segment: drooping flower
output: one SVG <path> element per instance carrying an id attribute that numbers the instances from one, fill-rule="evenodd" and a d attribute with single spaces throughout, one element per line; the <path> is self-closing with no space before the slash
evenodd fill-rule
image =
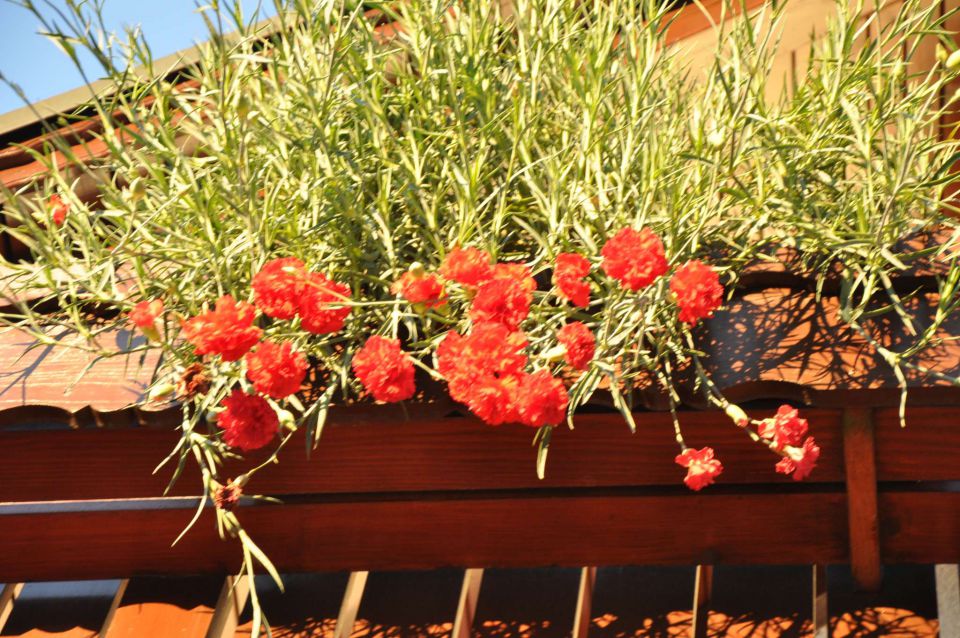
<path id="1" fill-rule="evenodd" d="M 507 278 L 492 279 L 480 286 L 473 300 L 469 313 L 470 319 L 476 323 L 497 323 L 511 329 L 516 329 L 523 320 L 528 316 L 532 299 L 532 292 L 522 281 L 511 277 Z"/>
<path id="2" fill-rule="evenodd" d="M 205 394 L 209 391 L 211 383 L 209 378 L 203 365 L 197 362 L 194 362 L 184 370 L 177 385 L 177 392 L 180 397 L 186 399 Z"/>
<path id="3" fill-rule="evenodd" d="M 564 346 L 565 350 L 564 359 L 573 369 L 582 370 L 587 368 L 595 353 L 596 340 L 593 334 L 587 326 L 581 322 L 575 321 L 563 326 L 557 333 L 558 342 Z"/>
<path id="4" fill-rule="evenodd" d="M 153 338 L 157 333 L 157 328 L 156 324 L 157 320 L 162 314 L 164 310 L 164 303 L 162 299 L 156 299 L 139 301 L 128 313 L 128 317 L 133 324 L 146 333 L 152 331 L 147 335 Z"/>
<path id="5" fill-rule="evenodd" d="M 493 269 L 490 254 L 480 249 L 473 247 L 461 248 L 457 246 L 447 254 L 439 270 L 441 276 L 448 280 L 455 281 L 467 287 L 474 288 L 487 281 L 493 276 Z"/>
<path id="6" fill-rule="evenodd" d="M 668 269 L 664 247 L 659 237 L 650 229 L 646 227 L 639 231 L 626 226 L 607 241 L 601 250 L 603 270 L 611 277 L 617 280 L 626 288 L 637 291 L 650 285 L 659 277 L 666 273 Z"/>
<path id="7" fill-rule="evenodd" d="M 54 194 L 48 199 L 48 207 L 51 213 L 51 217 L 54 224 L 58 227 L 62 226 L 65 222 L 68 214 L 69 208 L 67 203 L 58 195 Z"/>
<path id="8" fill-rule="evenodd" d="M 788 446 L 784 448 L 786 455 L 775 466 L 777 472 L 787 475 L 792 474 L 793 480 L 800 481 L 807 477 L 815 467 L 820 455 L 820 447 L 816 445 L 814 437 L 807 437 L 804 441 L 802 447 Z"/>
<path id="9" fill-rule="evenodd" d="M 548 369 L 540 369 L 530 374 L 526 374 L 521 377 L 516 396 L 516 409 L 521 423 L 534 427 L 540 427 L 546 425 L 556 425 L 565 419 L 568 402 L 568 393 L 561 380 L 552 376 Z"/>
<path id="10" fill-rule="evenodd" d="M 396 402 L 411 398 L 415 391 L 414 375 L 415 371 L 413 362 L 408 354 L 402 351 L 399 340 L 376 335 L 369 338 L 364 345 L 353 357 L 352 368 L 356 377 L 376 400 L 386 402 Z"/>
<path id="11" fill-rule="evenodd" d="M 316 334 L 327 334 L 337 332 L 342 329 L 346 318 L 352 310 L 349 305 L 351 292 L 348 286 L 331 280 L 321 273 L 308 273 L 299 305 L 299 313 L 301 317 L 301 326 L 309 332 Z"/>
<path id="12" fill-rule="evenodd" d="M 221 404 L 225 409 L 217 415 L 217 423 L 224 431 L 223 439 L 230 446 L 245 451 L 258 449 L 270 443 L 278 432 L 279 420 L 274 410 L 264 398 L 257 395 L 249 395 L 238 389 L 234 389 L 230 395 L 224 398 Z"/>
<path id="13" fill-rule="evenodd" d="M 713 483 L 716 478 L 722 473 L 723 467 L 720 461 L 714 458 L 714 450 L 708 446 L 698 450 L 687 448 L 675 458 L 675 462 L 682 467 L 687 468 L 687 474 L 684 479 L 684 483 L 692 490 L 697 491 Z"/>
<path id="14" fill-rule="evenodd" d="M 513 331 L 500 324 L 489 323 L 476 325 L 468 336 L 464 336 L 452 331 L 446 335 L 437 350 L 437 368 L 447 381 L 451 397 L 455 400 L 466 405 L 471 411 L 488 424 L 495 425 L 519 420 L 515 405 L 518 385 L 528 360 L 525 350 L 528 343 L 523 332 Z"/>
<path id="15" fill-rule="evenodd" d="M 758 432 L 761 437 L 772 441 L 775 448 L 780 451 L 786 446 L 800 446 L 808 431 L 808 423 L 806 419 L 800 418 L 798 410 L 786 404 L 781 405 L 774 417 L 762 421 L 758 427 Z"/>
<path id="16" fill-rule="evenodd" d="M 224 361 L 237 361 L 258 342 L 262 331 L 253 324 L 255 309 L 249 304 L 243 302 L 237 303 L 231 295 L 225 295 L 216 302 L 215 310 L 206 312 L 185 321 L 182 327 L 182 333 L 185 339 L 195 346 L 196 355 L 219 354 Z"/>
<path id="17" fill-rule="evenodd" d="M 227 511 L 233 511 L 238 505 L 243 492 L 240 484 L 235 481 L 228 481 L 226 484 L 218 486 L 213 495 L 213 499 L 215 506 L 219 509 Z"/>
<path id="18" fill-rule="evenodd" d="M 391 291 L 396 295 L 402 297 L 415 306 L 419 305 L 426 309 L 442 306 L 446 303 L 443 284 L 439 277 L 435 274 L 425 272 L 422 265 L 415 263 L 392 285 Z"/>
<path id="19" fill-rule="evenodd" d="M 298 313 L 301 297 L 303 296 L 307 273 L 303 262 L 293 256 L 269 260 L 252 279 L 251 284 L 254 294 L 254 303 L 266 315 L 274 318 L 287 320 L 291 319 Z"/>
<path id="20" fill-rule="evenodd" d="M 305 356 L 301 353 L 292 351 L 292 344 L 287 341 L 280 344 L 264 341 L 254 350 L 246 355 L 245 360 L 247 366 L 246 375 L 257 391 L 275 399 L 282 399 L 299 391 L 306 375 L 307 363 Z"/>
<path id="21" fill-rule="evenodd" d="M 589 284 L 582 280 L 590 273 L 590 263 L 584 256 L 577 253 L 558 253 L 552 279 L 553 284 L 557 287 L 561 297 L 565 298 L 576 306 L 581 307 L 587 306 L 589 302 L 590 290 Z"/>
<path id="22" fill-rule="evenodd" d="M 719 277 L 715 270 L 698 260 L 691 260 L 677 268 L 670 281 L 670 288 L 674 295 L 679 309 L 679 316 L 680 320 L 692 325 L 701 319 L 712 317 L 715 310 L 721 305 L 723 296 L 723 288 L 719 281 Z"/>
<path id="23" fill-rule="evenodd" d="M 516 281 L 524 289 L 531 293 L 536 290 L 537 286 L 536 282 L 530 270 L 526 265 L 518 263 L 502 262 L 498 262 L 493 266 L 492 279 L 508 279 Z"/>

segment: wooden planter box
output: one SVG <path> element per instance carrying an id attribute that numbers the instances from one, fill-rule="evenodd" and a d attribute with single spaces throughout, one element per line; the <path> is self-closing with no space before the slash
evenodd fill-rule
<path id="1" fill-rule="evenodd" d="M 769 289 L 743 295 L 710 322 L 702 337 L 716 379 L 757 418 L 771 415 L 782 398 L 809 405 L 803 413 L 824 452 L 810 479 L 800 484 L 774 473 L 775 455 L 753 443 L 720 412 L 685 410 L 680 417 L 689 446 L 713 445 L 726 468 L 718 484 L 694 494 L 681 485 L 683 470 L 672 462 L 677 450 L 669 413 L 647 409 L 636 412 L 637 433 L 631 434 L 620 415 L 598 407 L 576 417 L 576 430 L 556 429 L 545 480 L 536 479 L 531 429 L 516 425 L 494 428 L 458 414 L 455 405 L 367 406 L 333 409 L 318 448 L 307 458 L 303 439 L 294 439 L 281 455 L 281 463 L 258 474 L 248 490 L 281 498 L 284 504 L 244 504 L 237 515 L 281 571 L 400 569 L 451 566 L 517 566 L 699 563 L 782 564 L 851 563 L 862 585 L 877 585 L 881 562 L 960 562 L 960 468 L 951 451 L 960 445 L 958 389 L 914 380 L 907 429 L 900 428 L 896 404 L 900 395 L 881 364 L 865 356 L 863 346 L 836 326 L 828 297 L 818 303 L 807 292 Z M 161 498 L 172 468 L 151 472 L 178 441 L 176 409 L 153 413 L 130 409 L 16 405 L 18 392 L 62 386 L 65 374 L 50 370 L 33 382 L 28 375 L 0 396 L 0 503 L 0 576 L 7 581 L 102 578 L 148 574 L 233 573 L 239 565 L 239 545 L 218 539 L 210 505 L 182 541 L 170 546 L 195 511 L 200 482 L 190 466 L 167 497 Z M 926 363 L 955 374 L 960 349 L 951 342 L 933 352 Z M 262 459 L 251 458 L 224 469 L 223 478 L 236 476 Z M 117 386 L 117 366 L 95 378 Z"/>

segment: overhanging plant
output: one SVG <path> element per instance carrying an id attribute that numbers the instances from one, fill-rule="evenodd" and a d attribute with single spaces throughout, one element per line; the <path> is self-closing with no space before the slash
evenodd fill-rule
<path id="1" fill-rule="evenodd" d="M 686 484 L 699 491 L 723 469 L 710 448 L 687 448 L 677 416 L 678 385 L 688 380 L 753 440 L 770 448 L 778 470 L 800 480 L 813 469 L 819 450 L 798 413 L 786 405 L 774 416 L 755 420 L 725 398 L 706 373 L 692 334 L 722 303 L 747 265 L 794 252 L 799 270 L 820 285 L 839 276 L 841 319 L 871 343 L 902 380 L 916 354 L 936 344 L 939 329 L 958 304 L 957 228 L 949 195 L 958 143 L 941 135 L 940 123 L 957 98 L 944 90 L 957 76 L 960 59 L 935 7 L 911 0 L 885 25 L 873 11 L 838 0 L 836 19 L 811 51 L 809 66 L 770 99 L 771 70 L 784 20 L 784 4 L 721 23 L 710 68 L 690 68 L 665 39 L 672 13 L 665 2 L 518 0 L 508 16 L 496 4 L 414 0 L 380 6 L 393 24 L 389 35 L 352 2 L 284 3 L 272 33 L 254 29 L 233 6 L 207 12 L 212 37 L 179 84 L 166 79 L 139 35 L 103 40 L 96 14 L 75 3 L 54 21 L 31 2 L 23 2 L 75 62 L 81 50 L 92 51 L 115 88 L 90 103 L 102 123 L 106 157 L 85 164 L 63 139 L 50 142 L 69 159 L 69 170 L 57 166 L 44 148 L 31 152 L 50 169 L 40 182 L 6 194 L 6 211 L 19 225 L 7 231 L 30 249 L 33 260 L 7 264 L 6 290 L 47 294 L 59 307 L 50 314 L 23 302 L 3 322 L 52 344 L 51 326 L 68 328 L 77 338 L 67 343 L 100 357 L 160 355 L 150 400 L 176 400 L 182 407 L 181 442 L 168 458 L 177 477 L 186 462 L 200 465 L 204 496 L 216 504 L 220 530 L 241 540 L 247 574 L 260 562 L 279 580 L 269 560 L 245 532 L 233 508 L 244 490 L 255 491 L 257 465 L 238 478 L 221 476 L 221 461 L 267 445 L 279 452 L 299 429 L 316 445 L 330 404 L 364 400 L 410 402 L 429 379 L 445 385 L 451 397 L 488 423 L 533 426 L 541 476 L 552 434 L 597 392 L 607 393 L 633 430 L 632 402 L 636 388 L 653 385 L 669 397 Z M 931 266 L 938 287 L 934 319 L 919 328 L 907 300 L 892 279 L 919 261 Z M 880 314 L 896 316 L 913 340 L 895 352 L 871 334 L 868 320 Z M 915 69 L 911 60 L 935 40 L 944 47 L 933 69 Z M 97 184 L 97 205 L 79 200 L 73 187 L 79 175 Z M 139 334 L 120 351 L 101 337 L 134 326 Z M 916 249 L 902 239 L 935 231 L 947 240 Z M 225 19 L 240 35 L 222 38 Z"/>

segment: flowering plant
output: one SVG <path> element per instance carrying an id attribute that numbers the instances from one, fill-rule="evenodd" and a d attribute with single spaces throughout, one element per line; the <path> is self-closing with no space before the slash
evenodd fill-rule
<path id="1" fill-rule="evenodd" d="M 8 214 L 20 224 L 7 232 L 31 249 L 33 260 L 6 264 L 8 291 L 47 291 L 59 310 L 44 315 L 24 302 L 3 321 L 52 344 L 47 325 L 69 326 L 79 337 L 72 345 L 104 357 L 160 353 L 150 400 L 176 400 L 182 407 L 181 441 L 168 460 L 200 464 L 204 494 L 216 504 L 220 529 L 242 540 L 249 574 L 257 561 L 277 575 L 232 511 L 242 491 L 254 488 L 258 465 L 238 478 L 220 476 L 221 460 L 270 445 L 277 452 L 300 430 L 316 445 L 332 402 L 431 400 L 427 390 L 439 382 L 452 399 L 488 424 L 532 427 L 542 476 L 552 435 L 597 393 L 607 393 L 632 431 L 636 390 L 653 385 L 667 394 L 676 422 L 678 478 L 697 491 L 721 477 L 722 463 L 711 448 L 691 449 L 683 441 L 677 387 L 686 378 L 749 437 L 772 452 L 771 470 L 802 479 L 814 469 L 820 450 L 797 411 L 785 405 L 771 418 L 753 419 L 725 398 L 706 373 L 693 334 L 721 307 L 747 265 L 794 251 L 801 270 L 818 283 L 839 276 L 842 319 L 872 344 L 903 380 L 913 356 L 936 342 L 940 325 L 957 308 L 956 224 L 949 195 L 958 143 L 938 135 L 942 116 L 957 98 L 939 99 L 960 68 L 960 55 L 946 51 L 932 70 L 911 67 L 918 50 L 948 36 L 934 7 L 909 0 L 888 24 L 870 12 L 867 30 L 845 0 L 804 70 L 781 91 L 769 76 L 785 6 L 723 22 L 707 68 L 689 69 L 668 40 L 669 2 L 612 0 L 595 12 L 573 2 L 517 1 L 507 16 L 497 4 L 411 1 L 384 12 L 402 26 L 391 38 L 351 3 L 284 4 L 269 33 L 252 27 L 236 8 L 222 11 L 239 31 L 237 38 L 213 37 L 177 84 L 162 76 L 137 33 L 101 44 L 89 15 L 77 7 L 65 28 L 47 28 L 76 61 L 80 47 L 93 51 L 116 90 L 90 104 L 103 125 L 104 158 L 84 163 L 62 138 L 51 141 L 72 166 L 63 171 L 43 149 L 31 151 L 51 169 L 41 182 L 6 195 Z M 938 293 L 934 320 L 917 328 L 890 278 L 919 260 L 935 262 Z M 913 340 L 893 352 L 872 334 L 864 320 L 880 311 L 900 318 Z M 932 248 L 905 248 L 901 239 L 934 229 L 950 239 Z M 121 352 L 101 339 L 115 328 L 138 331 Z M 77 196 L 78 174 L 97 186 L 94 202 Z"/>

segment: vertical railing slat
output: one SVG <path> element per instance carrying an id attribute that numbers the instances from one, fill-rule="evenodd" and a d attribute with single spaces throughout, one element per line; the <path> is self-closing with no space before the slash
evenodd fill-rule
<path id="1" fill-rule="evenodd" d="M 712 601 L 713 577 L 713 566 L 700 564 L 696 566 L 696 570 L 693 605 L 692 629 L 691 634 L 692 638 L 703 638 L 707 637 L 709 609 Z"/>
<path id="2" fill-rule="evenodd" d="M 247 576 L 228 576 L 225 580 L 222 588 L 209 626 L 207 630 L 206 638 L 232 638 L 235 634 L 239 619 L 246 604 L 249 593 L 249 580 Z"/>
<path id="3" fill-rule="evenodd" d="M 451 638 L 471 638 L 472 630 L 484 570 L 480 568 L 469 568 L 465 571 L 455 617 Z"/>
<path id="4" fill-rule="evenodd" d="M 828 638 L 829 634 L 829 617 L 827 587 L 826 572 L 826 567 L 822 565 L 814 565 L 812 568 L 812 616 L 813 638 Z"/>
<path id="5" fill-rule="evenodd" d="M 573 634 L 573 638 L 587 638 L 591 621 L 591 611 L 593 595 L 597 571 L 597 567 L 582 567 L 581 574 L 575 612 L 574 619 Z"/>
<path id="6" fill-rule="evenodd" d="M 960 638 L 960 567 L 956 564 L 937 564 L 935 568 L 935 580 L 940 637 L 945 638 Z"/>
<path id="7" fill-rule="evenodd" d="M 344 593 L 334 632 L 334 638 L 349 638 L 353 631 L 369 572 L 364 571 L 350 573 Z"/>
<path id="8" fill-rule="evenodd" d="M 14 604 L 17 598 L 24 587 L 24 583 L 10 583 L 3 586 L 2 590 L 0 590 L 0 631 L 2 631 L 13 609 Z"/>

